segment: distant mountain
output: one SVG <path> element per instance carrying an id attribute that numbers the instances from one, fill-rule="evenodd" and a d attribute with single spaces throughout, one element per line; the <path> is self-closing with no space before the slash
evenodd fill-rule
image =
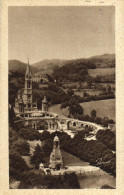
<path id="1" fill-rule="evenodd" d="M 94 56 L 89 58 L 89 60 L 93 62 L 94 64 L 95 62 L 96 67 L 99 68 L 105 68 L 109 67 L 107 68 L 112 67 L 110 68 L 115 67 L 115 54 L 104 54 L 102 55 Z"/>
<path id="2" fill-rule="evenodd" d="M 32 66 L 37 68 L 40 72 L 41 69 L 41 71 L 45 71 L 45 72 L 47 71 L 52 72 L 54 68 L 58 66 L 59 67 L 63 66 L 67 64 L 73 63 L 77 63 L 82 62 L 82 63 L 87 62 L 91 62 L 89 63 L 93 62 L 96 66 L 97 67 L 103 67 L 101 68 L 108 67 L 115 67 L 115 54 L 104 54 L 102 55 L 94 56 L 89 58 L 85 58 L 69 60 L 63 60 L 57 59 L 49 60 L 45 60 L 32 64 Z"/>
<path id="3" fill-rule="evenodd" d="M 46 60 L 40 61 L 36 63 L 32 64 L 32 67 L 36 67 L 37 68 L 39 72 L 37 72 L 43 74 L 46 73 L 51 74 L 52 73 L 54 68 L 56 67 L 60 67 L 64 65 L 65 65 L 68 60 L 53 59 L 51 60 Z"/>
<path id="4" fill-rule="evenodd" d="M 84 58 L 69 60 L 54 59 L 50 60 L 43 60 L 33 64 L 31 64 L 31 71 L 34 73 L 39 74 L 43 74 L 45 73 L 50 74 L 52 73 L 54 68 L 64 66 L 71 63 L 77 65 L 75 64 L 83 63 L 81 64 L 85 63 L 85 64 L 89 62 L 90 64 L 92 63 L 97 67 L 95 68 L 100 68 L 115 67 L 115 54 L 105 54 L 101 55 L 95 56 L 88 58 Z M 20 61 L 16 60 L 9 60 L 9 73 L 16 71 L 19 72 L 24 73 L 26 69 L 26 64 Z"/>
<path id="5" fill-rule="evenodd" d="M 11 72 L 16 72 L 16 71 L 20 73 L 25 73 L 27 64 L 17 60 L 10 60 L 8 61 L 9 67 L 9 74 L 13 73 Z M 30 66 L 31 70 L 33 73 L 37 72 L 37 68 Z"/>
<path id="6" fill-rule="evenodd" d="M 115 54 L 102 54 L 104 55 L 99 55 L 88 58 L 91 59 L 101 59 L 108 60 L 106 59 L 111 60 L 115 59 Z"/>

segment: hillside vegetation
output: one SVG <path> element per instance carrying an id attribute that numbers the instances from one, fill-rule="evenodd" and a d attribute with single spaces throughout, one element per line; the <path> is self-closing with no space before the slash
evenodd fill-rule
<path id="1" fill-rule="evenodd" d="M 67 60 L 56 59 L 48 60 L 44 60 L 31 64 L 31 69 L 33 73 L 38 72 L 42 73 L 43 72 L 49 71 L 49 73 L 52 73 L 54 69 L 54 68 L 59 67 L 65 66 L 69 64 L 76 65 L 80 64 L 85 65 L 88 67 L 86 68 L 91 68 L 87 65 L 92 64 L 94 67 L 99 68 L 104 68 L 115 67 L 115 54 L 105 54 L 103 55 L 95 56 L 90 58 L 84 59 L 83 58 L 79 59 Z M 20 72 L 25 72 L 26 64 L 20 61 L 16 60 L 9 60 L 8 65 L 9 63 L 9 71 L 11 72 L 15 71 Z"/>
<path id="2" fill-rule="evenodd" d="M 97 67 L 98 68 L 108 68 L 109 67 L 110 68 L 115 67 L 115 54 L 104 54 L 102 55 L 94 56 L 88 59 L 91 60 L 92 60 L 93 64 L 94 62 Z"/>
<path id="3" fill-rule="evenodd" d="M 27 64 L 17 60 L 10 60 L 8 61 L 9 69 L 9 73 L 11 73 L 16 72 L 24 75 L 25 73 Z M 33 73 L 37 72 L 37 68 L 30 66 L 31 70 Z"/>

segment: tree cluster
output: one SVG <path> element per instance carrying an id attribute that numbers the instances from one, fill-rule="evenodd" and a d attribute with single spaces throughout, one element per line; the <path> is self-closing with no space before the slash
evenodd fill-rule
<path id="1" fill-rule="evenodd" d="M 115 134 L 110 130 L 108 129 L 104 130 L 103 132 L 103 130 L 99 130 L 96 135 L 97 140 L 99 140 L 100 141 L 106 145 L 107 145 L 107 147 L 113 150 L 115 150 L 116 142 Z"/>
<path id="2" fill-rule="evenodd" d="M 113 146 L 111 147 L 106 143 L 104 138 L 100 140 L 94 140 L 88 141 L 85 139 L 85 135 L 89 133 L 91 130 L 89 129 L 85 129 L 87 130 L 80 131 L 73 137 L 75 138 L 70 138 L 70 136 L 63 132 L 56 132 L 49 135 L 49 138 L 44 141 L 44 145 L 42 148 L 43 153 L 44 151 L 44 156 L 49 157 L 53 147 L 53 139 L 56 134 L 58 135 L 60 141 L 60 145 L 62 149 L 70 153 L 75 156 L 76 156 L 82 160 L 87 161 L 92 165 L 98 166 L 107 172 L 110 173 L 115 176 L 116 172 L 116 158 L 111 149 L 112 148 L 113 149 L 115 142 L 111 141 L 113 140 L 113 136 L 109 137 L 109 142 L 113 142 Z M 102 130 L 99 130 L 97 134 L 97 138 L 98 136 Z M 108 131 L 111 135 L 110 130 L 108 130 Z M 39 160 L 41 158 L 40 156 Z"/>
<path id="3" fill-rule="evenodd" d="M 80 185 L 79 184 L 77 175 L 74 173 L 67 174 L 67 173 L 63 175 L 59 176 L 45 175 L 39 173 L 37 174 L 33 172 L 28 172 L 24 173 L 23 173 L 20 185 L 19 186 L 20 189 L 28 189 L 32 188 L 41 189 L 80 189 Z"/>
<path id="4" fill-rule="evenodd" d="M 66 80 L 73 81 L 77 82 L 75 81 L 85 81 L 86 77 L 88 74 L 88 68 L 92 68 L 92 69 L 96 68 L 95 64 L 94 64 L 91 62 L 79 60 L 75 61 L 72 61 L 74 62 L 70 61 L 66 63 L 66 64 L 61 67 L 56 67 L 53 72 L 53 76 L 59 80 L 60 82 Z"/>

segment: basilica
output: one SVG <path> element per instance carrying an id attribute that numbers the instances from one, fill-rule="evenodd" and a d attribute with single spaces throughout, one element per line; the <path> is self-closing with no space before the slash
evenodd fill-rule
<path id="1" fill-rule="evenodd" d="M 19 89 L 17 95 L 17 97 L 15 99 L 15 109 L 16 113 L 22 114 L 27 112 L 28 111 L 35 111 L 39 110 L 37 108 L 37 102 L 34 102 L 33 100 L 32 89 L 33 91 L 32 86 L 33 79 L 30 69 L 29 62 L 28 62 L 25 75 L 25 84 L 24 89 Z M 47 100 L 45 95 L 44 98 L 42 102 L 42 111 L 48 111 L 48 105 Z"/>
<path id="2" fill-rule="evenodd" d="M 14 109 L 16 116 L 20 119 L 14 122 L 16 123 L 20 123 L 23 126 L 29 126 L 35 130 L 37 130 L 40 132 L 47 130 L 51 132 L 54 131 L 58 130 L 59 131 L 67 131 L 68 134 L 69 132 L 68 130 L 75 132 L 78 130 L 76 129 L 82 129 L 86 127 L 91 127 L 94 129 L 104 129 L 100 125 L 86 121 L 82 121 L 75 119 L 71 118 L 67 118 L 59 117 L 58 114 L 57 114 L 53 112 L 49 112 L 48 108 L 48 104 L 46 95 L 44 93 L 44 97 L 42 101 L 42 109 L 39 110 L 37 107 L 37 101 L 33 101 L 32 85 L 33 79 L 32 81 L 32 76 L 29 64 L 29 62 L 28 61 L 25 76 L 25 81 L 24 88 L 18 90 L 17 95 L 15 99 L 15 104 Z"/>
<path id="3" fill-rule="evenodd" d="M 58 117 L 58 115 L 54 113 L 49 112 L 48 109 L 48 104 L 46 95 L 44 93 L 44 97 L 42 101 L 42 109 L 39 110 L 37 107 L 37 101 L 33 101 L 33 95 L 32 91 L 33 91 L 32 85 L 33 79 L 32 81 L 32 76 L 29 64 L 29 62 L 28 61 L 25 76 L 25 84 L 23 89 L 19 89 L 17 93 L 17 97 L 15 99 L 15 103 L 14 110 L 16 114 L 20 119 L 20 120 L 14 122 L 20 123 L 18 122 L 22 123 L 23 126 L 31 126 L 33 129 L 38 130 L 56 130 L 58 127 L 58 125 L 56 121 Z"/>

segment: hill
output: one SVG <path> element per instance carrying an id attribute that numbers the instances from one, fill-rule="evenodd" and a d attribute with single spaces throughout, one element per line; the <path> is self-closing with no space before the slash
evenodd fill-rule
<path id="1" fill-rule="evenodd" d="M 31 70 L 33 73 L 44 74 L 44 73 L 51 74 L 55 68 L 64 66 L 69 65 L 73 65 L 78 66 L 80 64 L 87 66 L 87 68 L 104 68 L 115 67 L 115 54 L 104 54 L 102 55 L 94 56 L 86 59 L 84 58 L 69 60 L 54 59 L 48 60 L 43 60 L 33 64 L 31 64 Z M 26 68 L 26 64 L 20 61 L 16 60 L 9 60 L 9 73 L 17 71 L 17 72 L 24 73 Z M 94 67 L 90 67 L 92 64 L 93 66 Z M 90 66 L 88 65 L 90 64 Z"/>
<path id="2" fill-rule="evenodd" d="M 94 56 L 88 59 L 91 61 L 94 63 L 95 63 L 96 67 L 99 68 L 114 68 L 115 66 L 115 54 L 104 54 L 102 55 Z"/>
<path id="3" fill-rule="evenodd" d="M 21 74 L 25 73 L 27 64 L 17 60 L 10 60 L 8 61 L 9 67 L 9 74 L 17 71 L 19 73 L 23 73 Z M 30 66 L 31 70 L 33 73 L 37 72 L 37 68 Z"/>
<path id="4" fill-rule="evenodd" d="M 50 74 L 52 73 L 54 68 L 56 67 L 60 67 L 64 65 L 65 65 L 68 60 L 64 60 L 56 59 L 49 60 L 45 59 L 47 60 L 40 61 L 36 63 L 32 64 L 32 67 L 34 67 L 38 69 L 38 73 L 43 74 L 45 73 Z"/>
<path id="5" fill-rule="evenodd" d="M 40 61 L 31 65 L 34 67 L 35 67 L 39 70 L 48 71 L 52 72 L 55 67 L 59 67 L 64 66 L 68 64 L 79 64 L 79 62 L 82 63 L 92 63 L 96 65 L 96 68 L 113 67 L 115 67 L 115 54 L 105 54 L 101 55 L 95 56 L 89 58 L 85 58 L 69 60 L 54 59 L 50 60 L 46 60 Z"/>
<path id="6" fill-rule="evenodd" d="M 102 54 L 104 55 L 99 55 L 88 58 L 90 59 L 98 59 L 111 60 L 115 59 L 115 54 Z"/>

